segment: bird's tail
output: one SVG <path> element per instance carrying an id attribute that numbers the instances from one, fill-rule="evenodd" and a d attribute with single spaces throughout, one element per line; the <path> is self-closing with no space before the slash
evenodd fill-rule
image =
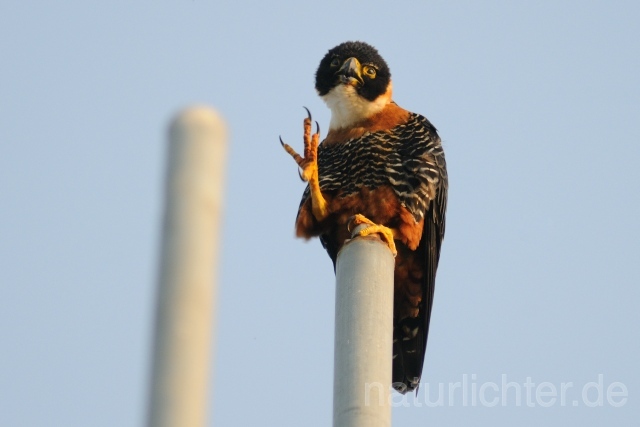
<path id="1" fill-rule="evenodd" d="M 399 392 L 403 394 L 407 392 L 415 390 L 418 386 L 422 372 L 424 360 L 425 338 L 421 326 L 424 321 L 419 315 L 417 318 L 408 317 L 400 321 L 394 329 L 393 342 L 393 362 L 392 385 Z"/>

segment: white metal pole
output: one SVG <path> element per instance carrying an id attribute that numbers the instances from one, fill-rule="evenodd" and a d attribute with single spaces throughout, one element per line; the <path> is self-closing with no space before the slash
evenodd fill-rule
<path id="1" fill-rule="evenodd" d="M 173 120 L 169 132 L 168 174 L 166 184 L 165 211 L 155 330 L 153 362 L 148 421 L 148 427 L 203 427 L 206 421 L 211 359 L 210 355 L 214 316 L 216 290 L 215 281 L 219 248 L 220 222 L 226 154 L 226 132 L 224 124 L 216 112 L 206 107 L 192 107 L 183 111 Z"/>
<path id="2" fill-rule="evenodd" d="M 392 340 L 394 268 L 395 262 L 390 250 L 376 235 L 357 237 L 346 243 L 338 254 L 336 269 L 336 316 L 335 333 L 333 427 L 391 427 L 390 389 L 392 374 Z"/>

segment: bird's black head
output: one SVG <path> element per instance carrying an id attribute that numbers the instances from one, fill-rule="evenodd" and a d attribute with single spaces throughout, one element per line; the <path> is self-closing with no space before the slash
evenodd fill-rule
<path id="1" fill-rule="evenodd" d="M 373 101 L 387 91 L 391 77 L 389 69 L 385 61 L 375 48 L 363 42 L 344 42 L 331 49 L 321 61 L 316 74 L 316 82 L 315 86 L 320 96 L 324 96 L 335 87 L 342 84 L 353 86 L 358 94 L 369 101 Z"/>

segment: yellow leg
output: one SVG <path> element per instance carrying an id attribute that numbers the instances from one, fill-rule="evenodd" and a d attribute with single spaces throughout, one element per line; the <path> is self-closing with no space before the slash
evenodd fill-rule
<path id="1" fill-rule="evenodd" d="M 300 175 L 303 180 L 309 182 L 312 202 L 312 212 L 317 221 L 321 221 L 328 216 L 328 210 L 327 203 L 322 194 L 320 189 L 318 176 L 317 153 L 319 142 L 319 129 L 311 136 L 311 115 L 307 109 L 308 117 L 304 119 L 304 157 L 300 156 L 292 147 L 284 143 L 281 138 L 281 143 L 286 152 L 291 155 L 298 165 L 302 170 Z"/>
<path id="2" fill-rule="evenodd" d="M 357 233 L 359 236 L 367 236 L 375 233 L 379 234 L 382 239 L 388 246 L 395 258 L 397 252 L 394 240 L 394 232 L 392 229 L 382 225 L 376 224 L 361 214 L 357 214 L 349 221 L 349 229 L 361 224 L 370 225 Z"/>

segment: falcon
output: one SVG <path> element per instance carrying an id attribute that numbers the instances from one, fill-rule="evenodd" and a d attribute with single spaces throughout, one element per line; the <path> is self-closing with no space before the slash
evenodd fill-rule
<path id="1" fill-rule="evenodd" d="M 335 265 L 338 253 L 346 240 L 352 237 L 350 230 L 360 223 L 369 226 L 355 234 L 364 235 L 378 233 L 395 255 L 393 341 L 393 387 L 403 394 L 418 387 L 422 373 L 434 293 L 435 279 L 445 227 L 448 182 L 444 152 L 435 127 L 424 116 L 402 109 L 392 99 L 392 81 L 388 65 L 375 48 L 363 42 L 345 42 L 329 50 L 320 63 L 315 76 L 315 88 L 332 112 L 329 130 L 321 144 L 318 123 L 313 134 L 311 115 L 304 119 L 304 156 L 299 155 L 293 148 L 281 141 L 284 148 L 294 159 L 301 170 L 300 177 L 309 184 L 303 194 L 295 223 L 296 235 L 303 238 L 318 237 Z"/>

